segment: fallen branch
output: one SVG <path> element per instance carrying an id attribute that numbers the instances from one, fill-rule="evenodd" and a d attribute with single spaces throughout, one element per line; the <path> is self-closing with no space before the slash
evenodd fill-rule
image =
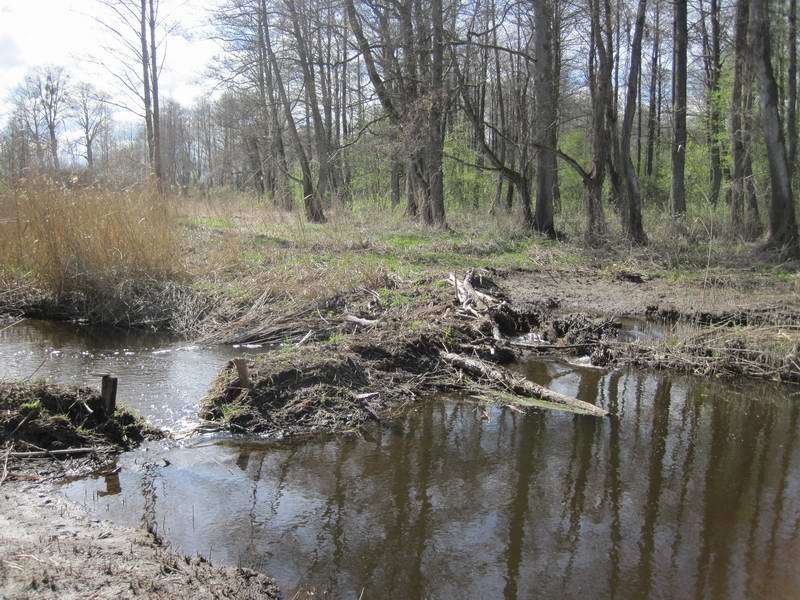
<path id="1" fill-rule="evenodd" d="M 479 359 L 448 352 L 440 352 L 441 358 L 453 366 L 474 377 L 485 378 L 503 387 L 516 395 L 535 398 L 550 404 L 552 408 L 557 409 L 561 408 L 603 418 L 608 415 L 607 411 L 594 405 L 569 396 L 564 395 L 524 379 L 515 378 L 512 374 Z"/>
<path id="2" fill-rule="evenodd" d="M 380 321 L 380 319 L 375 320 L 367 319 L 359 317 L 352 315 L 347 314 L 343 316 L 344 320 L 368 327 L 377 325 Z"/>
<path id="3" fill-rule="evenodd" d="M 13 444 L 11 444 L 5 453 L 5 457 L 3 463 L 3 471 L 1 476 L 0 474 L 0 485 L 2 485 L 6 479 L 8 475 L 8 466 L 9 458 L 13 449 Z"/>
<path id="4" fill-rule="evenodd" d="M 8 456 L 15 458 L 40 458 L 56 456 L 75 456 L 96 453 L 112 453 L 117 451 L 112 447 L 84 447 L 82 448 L 73 448 L 52 450 L 17 452 L 10 452 Z"/>
<path id="5" fill-rule="evenodd" d="M 536 344 L 511 340 L 507 340 L 507 343 L 512 346 L 534 350 L 540 351 L 553 350 L 560 350 L 579 349 L 597 346 L 598 342 L 588 342 L 581 344 L 559 345 L 546 343 Z"/>

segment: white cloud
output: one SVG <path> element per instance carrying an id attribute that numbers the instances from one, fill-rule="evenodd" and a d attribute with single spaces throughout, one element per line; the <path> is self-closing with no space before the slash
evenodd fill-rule
<path id="1" fill-rule="evenodd" d="M 110 75 L 89 60 L 89 56 L 97 56 L 103 44 L 116 43 L 95 19 L 105 13 L 97 0 L 0 0 L 0 116 L 9 106 L 3 104 L 11 92 L 23 79 L 27 70 L 47 65 L 59 65 L 64 67 L 74 80 L 86 80 L 113 94 L 121 93 L 120 84 Z M 161 0 L 161 12 L 180 23 L 182 30 L 192 32 L 192 40 L 174 34 L 169 40 L 166 51 L 166 60 L 160 86 L 162 97 L 171 97 L 183 103 L 190 103 L 205 93 L 207 87 L 202 84 L 202 75 L 207 64 L 217 50 L 215 43 L 203 38 L 202 34 L 209 9 L 217 5 L 220 0 Z"/>

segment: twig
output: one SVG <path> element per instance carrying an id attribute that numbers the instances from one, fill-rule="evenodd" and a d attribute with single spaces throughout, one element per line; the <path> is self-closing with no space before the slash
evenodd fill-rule
<path id="1" fill-rule="evenodd" d="M 13 449 L 13 442 L 8 448 L 5 455 L 2 475 L 0 475 L 0 486 L 3 484 L 7 477 L 8 473 L 8 464 L 9 458 Z"/>
<path id="2" fill-rule="evenodd" d="M 26 381 L 30 381 L 33 377 L 42 367 L 45 363 L 49 357 L 45 355 L 45 357 L 41 362 L 37 368 L 24 380 Z"/>
<path id="3" fill-rule="evenodd" d="M 18 324 L 24 320 L 24 318 L 19 318 L 8 325 L 0 329 L 0 333 L 1 333 L 13 327 Z"/>

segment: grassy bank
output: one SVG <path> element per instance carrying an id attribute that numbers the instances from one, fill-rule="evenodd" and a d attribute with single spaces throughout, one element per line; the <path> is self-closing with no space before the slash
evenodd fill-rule
<path id="1" fill-rule="evenodd" d="M 698 214 L 679 222 L 663 222 L 650 228 L 650 246 L 635 249 L 618 242 L 592 247 L 583 245 L 578 222 L 566 241 L 552 241 L 521 229 L 515 214 L 482 212 L 450 207 L 450 231 L 430 230 L 411 222 L 399 208 L 376 204 L 329 208 L 326 224 L 309 224 L 299 212 L 289 213 L 274 209 L 267 200 L 222 191 L 212 198 L 173 197 L 162 199 L 144 187 L 122 192 L 91 188 L 71 189 L 42 182 L 0 192 L 0 312 L 51 318 L 77 318 L 132 327 L 168 329 L 185 336 L 210 341 L 235 341 L 257 324 L 271 322 L 321 306 L 356 290 L 369 289 L 388 299 L 398 284 L 482 267 L 529 274 L 548 282 L 535 292 L 563 296 L 572 292 L 564 283 L 589 277 L 609 289 L 627 282 L 643 281 L 661 288 L 667 297 L 676 289 L 708 310 L 724 310 L 732 292 L 759 302 L 768 296 L 795 297 L 800 281 L 795 264 L 777 262 L 756 253 L 756 246 L 716 234 L 717 213 Z"/>

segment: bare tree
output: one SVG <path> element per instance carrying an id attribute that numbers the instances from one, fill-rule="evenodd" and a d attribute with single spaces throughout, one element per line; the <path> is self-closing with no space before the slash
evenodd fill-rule
<path id="1" fill-rule="evenodd" d="M 687 0 L 673 0 L 673 84 L 672 107 L 673 134 L 672 147 L 672 176 L 670 202 L 673 216 L 678 216 L 686 213 L 685 170 L 687 135 L 687 78 L 688 44 L 688 27 Z"/>
<path id="2" fill-rule="evenodd" d="M 642 40 L 646 14 L 646 0 L 639 0 L 632 44 L 630 54 L 630 67 L 627 84 L 627 94 L 622 128 L 615 145 L 616 154 L 615 167 L 620 173 L 622 180 L 618 194 L 622 202 L 622 226 L 627 239 L 637 245 L 645 244 L 647 239 L 643 228 L 641 210 L 641 195 L 638 176 L 631 158 L 631 145 L 634 115 L 636 110 L 640 73 Z"/>
<path id="3" fill-rule="evenodd" d="M 770 42 L 769 8 L 767 0 L 750 0 L 750 36 L 752 47 L 754 69 L 758 86 L 762 118 L 762 125 L 770 173 L 771 189 L 771 200 L 769 210 L 769 226 L 767 246 L 792 254 L 798 253 L 798 237 L 790 172 L 783 131 L 778 105 L 779 95 L 772 65 Z"/>
<path id="4" fill-rule="evenodd" d="M 99 4 L 106 9 L 105 13 L 96 17 L 96 21 L 116 40 L 116 44 L 103 46 L 104 56 L 91 59 L 107 71 L 121 86 L 124 96 L 120 101 L 109 101 L 144 118 L 150 170 L 159 187 L 163 170 L 161 153 L 159 79 L 164 57 L 159 63 L 158 53 L 168 35 L 173 31 L 176 25 L 161 19 L 159 12 L 159 0 L 98 0 Z"/>
<path id="5" fill-rule="evenodd" d="M 265 19 L 263 25 L 265 46 L 272 68 L 279 100 L 283 107 L 291 139 L 301 168 L 304 205 L 307 219 L 312 222 L 325 222 L 325 216 L 321 200 L 318 194 L 319 186 L 315 189 L 310 161 L 305 149 L 296 124 L 291 103 L 289 99 L 287 89 L 284 83 L 277 56 L 272 45 L 272 37 L 266 10 L 264 10 Z"/>
<path id="6" fill-rule="evenodd" d="M 661 0 L 655 0 L 655 17 L 652 29 L 652 47 L 650 67 L 649 104 L 647 126 L 647 143 L 645 165 L 645 174 L 648 178 L 654 175 L 657 132 L 659 127 L 660 99 L 658 93 L 658 89 L 660 62 L 660 44 L 661 40 L 660 23 L 660 10 Z"/>
<path id="7" fill-rule="evenodd" d="M 103 128 L 108 127 L 109 121 L 108 109 L 103 95 L 96 90 L 92 84 L 81 82 L 74 87 L 71 97 L 71 109 L 74 120 L 81 129 L 83 139 L 84 155 L 89 171 L 93 171 L 95 166 L 94 153 L 94 142 Z"/>
<path id="8" fill-rule="evenodd" d="M 38 100 L 45 125 L 47 129 L 52 168 L 55 172 L 60 171 L 59 150 L 57 130 L 62 123 L 68 99 L 67 86 L 67 76 L 61 67 L 46 67 L 41 70 L 37 70 L 33 75 L 29 76 L 32 85 L 38 95 Z"/>

